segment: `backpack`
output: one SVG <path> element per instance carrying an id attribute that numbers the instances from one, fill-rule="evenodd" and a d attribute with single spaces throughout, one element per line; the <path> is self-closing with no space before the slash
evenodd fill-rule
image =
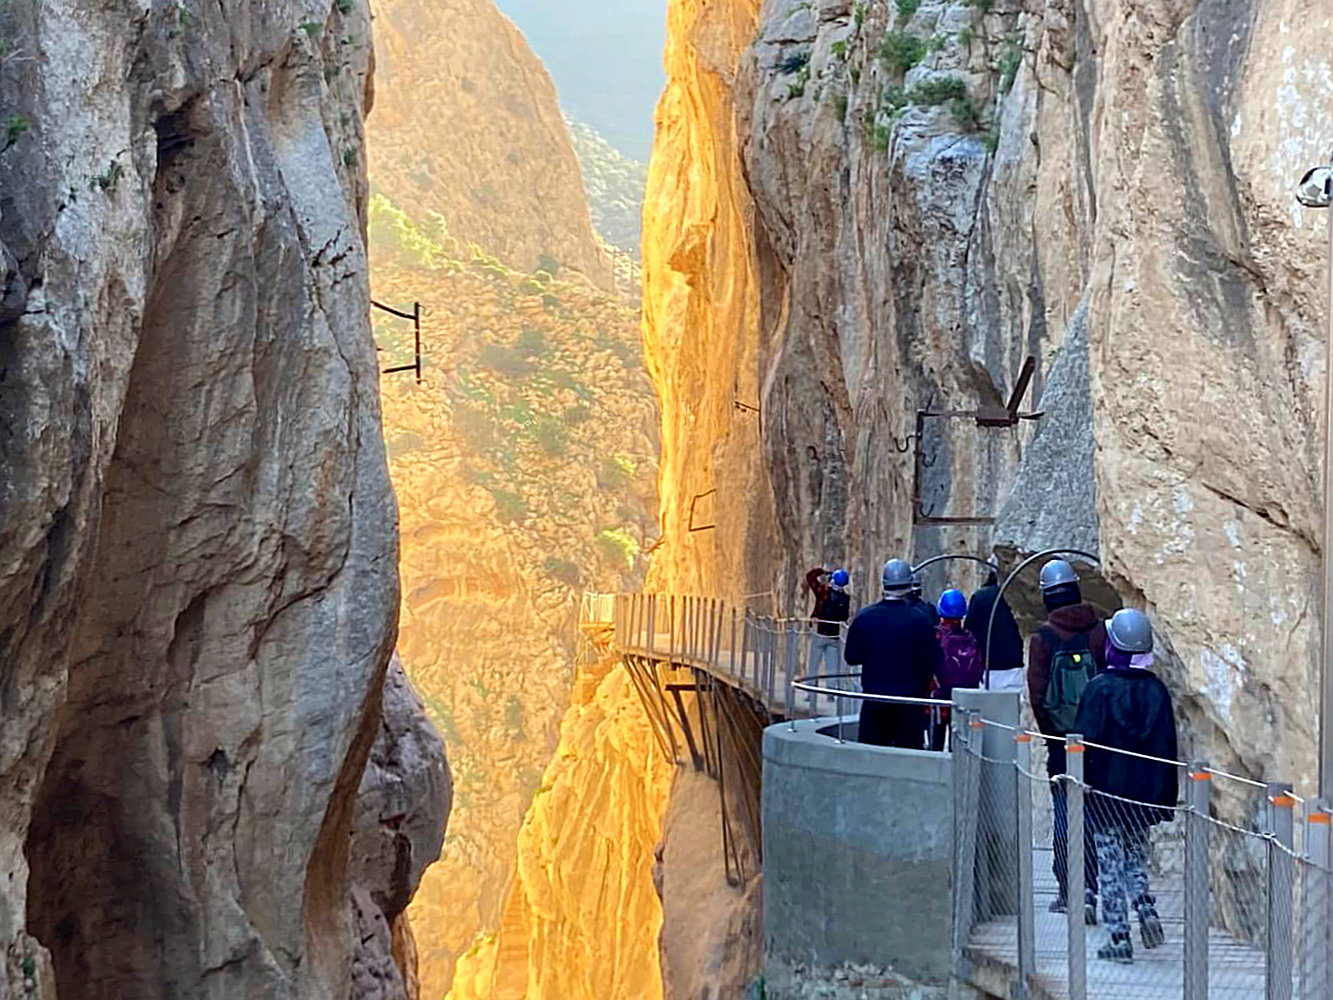
<path id="1" fill-rule="evenodd" d="M 984 667 L 980 651 L 974 636 L 964 629 L 954 630 L 941 626 L 936 630 L 943 656 L 938 676 L 940 694 L 946 696 L 955 688 L 972 688 L 980 686 L 984 673 Z"/>
<path id="2" fill-rule="evenodd" d="M 1042 628 L 1039 632 L 1051 653 L 1050 674 L 1043 707 L 1051 733 L 1059 735 L 1068 734 L 1075 725 L 1081 698 L 1084 691 L 1097 672 L 1097 664 L 1090 648 L 1090 629 L 1061 641 L 1050 628 Z"/>

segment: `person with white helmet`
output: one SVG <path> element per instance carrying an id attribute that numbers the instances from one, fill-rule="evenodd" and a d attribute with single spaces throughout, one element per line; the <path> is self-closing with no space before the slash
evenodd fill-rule
<path id="1" fill-rule="evenodd" d="M 1028 687 L 1030 702 L 1041 733 L 1061 738 L 1071 731 L 1084 688 L 1105 666 L 1105 627 L 1094 607 L 1083 602 L 1077 571 L 1067 560 L 1055 558 L 1044 565 L 1039 576 L 1042 595 L 1047 612 L 1046 623 L 1030 638 L 1028 656 Z M 1067 817 L 1066 786 L 1056 778 L 1066 772 L 1065 744 L 1062 739 L 1051 739 L 1047 741 L 1047 770 L 1052 780 L 1053 816 L 1053 868 L 1059 887 L 1058 897 L 1051 905 L 1052 912 L 1065 912 L 1067 905 Z M 1095 849 L 1090 829 L 1085 827 L 1085 921 L 1095 924 L 1098 883 Z"/>
<path id="2" fill-rule="evenodd" d="M 822 567 L 816 567 L 807 572 L 805 580 L 815 599 L 811 618 L 813 626 L 810 669 L 812 674 L 828 676 L 838 674 L 841 660 L 841 630 L 850 616 L 850 599 L 847 589 L 850 579 L 846 569 L 837 569 L 831 573 Z"/>
<path id="3" fill-rule="evenodd" d="M 1129 915 L 1131 905 L 1139 919 L 1142 943 L 1147 950 L 1164 944 L 1165 934 L 1148 879 L 1149 828 L 1172 818 L 1179 790 L 1177 767 L 1165 762 L 1177 759 L 1177 736 L 1172 699 L 1167 687 L 1152 670 L 1153 632 L 1146 614 L 1134 609 L 1121 609 L 1108 622 L 1106 646 L 1107 669 L 1092 680 L 1083 692 L 1074 728 L 1089 743 L 1130 752 L 1118 753 L 1089 745 L 1084 762 L 1089 825 L 1093 829 L 1101 880 L 1102 915 L 1110 940 L 1097 953 L 1103 959 L 1129 963 L 1134 958 Z"/>
<path id="4" fill-rule="evenodd" d="M 910 603 L 913 575 L 909 564 L 898 558 L 886 562 L 882 574 L 883 600 L 862 609 L 853 620 L 848 633 L 845 654 L 847 664 L 862 666 L 861 686 L 865 693 L 925 699 L 943 658 L 933 623 Z M 858 740 L 875 745 L 924 749 L 928 716 L 922 706 L 866 700 L 862 702 Z"/>

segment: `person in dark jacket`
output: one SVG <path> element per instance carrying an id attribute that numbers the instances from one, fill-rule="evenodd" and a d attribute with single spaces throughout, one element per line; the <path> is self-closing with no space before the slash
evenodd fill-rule
<path id="1" fill-rule="evenodd" d="M 1105 627 L 1094 609 L 1083 602 L 1077 574 L 1071 564 L 1060 558 L 1047 563 L 1041 571 L 1041 586 L 1047 617 L 1045 625 L 1030 639 L 1028 657 L 1028 686 L 1030 701 L 1039 729 L 1048 736 L 1064 737 L 1070 730 L 1052 720 L 1046 706 L 1046 696 L 1051 677 L 1051 664 L 1059 654 L 1076 648 L 1092 656 L 1095 672 L 1105 668 Z M 1052 780 L 1053 818 L 1053 868 L 1059 887 L 1058 896 L 1049 908 L 1054 912 L 1065 912 L 1067 905 L 1067 788 L 1057 777 L 1066 773 L 1065 742 L 1061 739 L 1048 739 L 1047 744 L 1047 771 Z M 1089 924 L 1096 923 L 1097 869 L 1095 848 L 1090 825 L 1085 825 L 1085 917 Z"/>
<path id="2" fill-rule="evenodd" d="M 1100 958 L 1129 963 L 1133 958 L 1129 916 L 1131 903 L 1139 918 L 1143 946 L 1149 950 L 1164 943 L 1165 935 L 1148 880 L 1148 831 L 1153 825 L 1170 820 L 1179 797 L 1177 766 L 1092 747 L 1086 751 L 1085 778 L 1089 821 L 1093 829 L 1101 879 L 1102 916 L 1111 938 L 1098 952 Z M 1143 612 L 1122 608 L 1107 625 L 1107 669 L 1089 683 L 1082 696 L 1075 728 L 1086 742 L 1174 762 L 1178 751 L 1172 699 L 1166 686 L 1152 671 L 1152 626 Z"/>
<path id="3" fill-rule="evenodd" d="M 930 620 L 933 626 L 938 626 L 940 622 L 940 616 L 935 605 L 924 599 L 924 585 L 919 575 L 914 573 L 912 586 L 910 592 L 909 602 L 914 608 L 927 616 Z"/>
<path id="4" fill-rule="evenodd" d="M 806 574 L 806 583 L 814 596 L 815 602 L 811 617 L 813 628 L 811 643 L 810 670 L 815 675 L 837 675 L 840 662 L 842 628 L 850 614 L 850 598 L 846 590 L 850 577 L 846 570 L 838 569 L 831 573 L 821 567 L 815 567 Z"/>
<path id="5" fill-rule="evenodd" d="M 920 698 L 927 697 L 932 680 L 941 666 L 941 651 L 932 622 L 910 604 L 912 576 L 909 564 L 896 558 L 885 564 L 883 575 L 884 600 L 860 610 L 849 628 L 845 652 L 846 663 L 862 667 L 861 687 L 865 693 Z M 899 704 L 863 700 L 860 714 L 859 741 L 875 745 L 924 749 L 927 716 L 921 705 Z"/>
<path id="6" fill-rule="evenodd" d="M 1022 640 L 1018 626 L 1008 602 L 1000 598 L 996 572 L 991 572 L 984 585 L 970 599 L 964 626 L 975 638 L 988 674 L 987 683 L 992 690 L 1022 690 L 1024 664 Z M 987 632 L 991 621 L 992 609 L 994 609 L 994 624 L 990 637 L 989 661 L 987 662 Z"/>

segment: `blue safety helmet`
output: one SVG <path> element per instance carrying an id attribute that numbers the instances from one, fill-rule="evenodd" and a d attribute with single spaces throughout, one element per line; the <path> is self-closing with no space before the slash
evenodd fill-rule
<path id="1" fill-rule="evenodd" d="M 849 573 L 843 569 L 838 569 L 832 575 L 832 585 L 839 587 L 846 587 L 849 582 Z"/>
<path id="2" fill-rule="evenodd" d="M 967 612 L 968 604 L 966 596 L 959 589 L 948 589 L 941 595 L 938 605 L 938 610 L 941 617 L 949 619 L 963 619 Z"/>

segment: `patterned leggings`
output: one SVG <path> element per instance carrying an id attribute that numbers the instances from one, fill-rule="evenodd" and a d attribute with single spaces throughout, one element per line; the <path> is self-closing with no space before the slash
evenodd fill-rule
<path id="1" fill-rule="evenodd" d="M 1155 899 L 1151 894 L 1146 868 L 1148 859 L 1148 829 L 1143 827 L 1107 826 L 1096 830 L 1094 836 L 1099 867 L 1103 922 L 1111 935 L 1130 934 L 1129 906 L 1155 905 Z"/>

